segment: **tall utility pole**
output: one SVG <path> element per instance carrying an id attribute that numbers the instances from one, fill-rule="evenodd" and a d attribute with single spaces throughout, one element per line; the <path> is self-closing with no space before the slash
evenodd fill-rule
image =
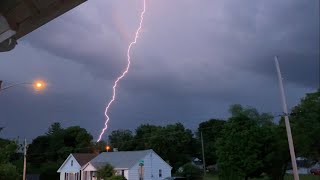
<path id="1" fill-rule="evenodd" d="M 24 159 L 23 174 L 23 180 L 26 180 L 26 162 L 27 148 L 27 142 L 25 138 L 24 145 Z"/>
<path id="2" fill-rule="evenodd" d="M 205 161 L 204 148 L 204 144 L 203 140 L 202 131 L 201 132 L 201 137 L 202 151 L 203 160 L 203 164 L 204 176 L 206 174 L 206 170 Z"/>
<path id="3" fill-rule="evenodd" d="M 279 83 L 280 90 L 282 101 L 283 108 L 285 121 L 286 128 L 288 141 L 291 158 L 292 166 L 293 170 L 294 180 L 299 180 L 299 175 L 298 175 L 296 159 L 295 154 L 293 143 L 292 135 L 291 130 L 289 119 L 289 116 L 286 101 L 282 79 L 281 70 L 280 72 L 280 67 L 277 56 L 275 56 L 275 63 L 277 71 Z"/>

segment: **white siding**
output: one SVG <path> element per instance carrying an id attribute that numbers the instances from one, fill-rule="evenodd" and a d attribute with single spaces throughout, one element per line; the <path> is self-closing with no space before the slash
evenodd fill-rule
<path id="1" fill-rule="evenodd" d="M 92 177 L 93 173 L 97 171 L 97 170 L 94 166 L 93 167 L 91 163 L 88 163 L 82 167 L 82 179 L 80 180 L 91 180 L 91 175 Z"/>
<path id="2" fill-rule="evenodd" d="M 153 152 L 152 152 L 143 158 L 144 162 L 144 180 L 162 180 L 167 177 L 171 177 L 171 167 L 155 153 Z M 129 169 L 129 173 L 128 180 L 139 180 L 139 161 L 138 163 L 133 166 L 133 167 Z M 162 176 L 160 178 L 159 175 L 159 170 L 163 171 L 162 172 Z"/>
<path id="3" fill-rule="evenodd" d="M 65 173 L 60 173 L 60 180 L 65 180 Z"/>

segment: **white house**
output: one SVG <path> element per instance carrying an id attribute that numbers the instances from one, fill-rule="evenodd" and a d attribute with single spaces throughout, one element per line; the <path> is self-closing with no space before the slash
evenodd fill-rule
<path id="1" fill-rule="evenodd" d="M 81 180 L 84 178 L 81 178 L 82 173 L 81 172 L 81 167 L 97 156 L 97 154 L 81 153 L 73 153 L 72 155 L 71 153 L 58 170 L 57 172 L 60 173 L 60 180 Z"/>
<path id="2" fill-rule="evenodd" d="M 102 167 L 108 163 L 114 167 L 117 174 L 122 175 L 128 180 L 161 180 L 167 177 L 171 177 L 171 171 L 172 167 L 167 163 L 158 155 L 152 150 L 143 150 L 141 151 L 130 151 L 108 152 L 104 152 L 100 154 L 84 165 L 81 169 L 82 174 L 81 176 L 82 180 L 97 180 L 96 173 L 98 169 Z"/>

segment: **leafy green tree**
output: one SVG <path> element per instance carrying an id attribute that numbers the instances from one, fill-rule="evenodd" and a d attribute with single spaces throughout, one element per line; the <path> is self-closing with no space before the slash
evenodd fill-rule
<path id="1" fill-rule="evenodd" d="M 300 104 L 294 107 L 291 114 L 290 119 L 293 134 L 293 138 L 297 154 L 301 156 L 307 157 L 312 159 L 320 161 L 320 134 L 319 136 L 320 128 L 320 89 L 313 93 L 309 93 L 301 100 Z"/>
<path id="2" fill-rule="evenodd" d="M 258 177 L 265 171 L 266 163 L 272 160 L 266 159 L 268 158 L 272 159 L 272 150 L 269 146 L 273 141 L 273 135 L 274 137 L 272 119 L 268 119 L 269 115 L 267 114 L 259 114 L 257 110 L 253 108 L 244 108 L 240 105 L 233 105 L 230 109 L 232 116 L 227 122 L 222 131 L 221 137 L 218 139 L 216 144 L 217 148 L 218 164 L 221 177 L 230 177 L 231 173 L 233 177 L 243 178 L 247 179 L 251 177 Z"/>
<path id="3" fill-rule="evenodd" d="M 243 106 L 239 104 L 235 104 L 230 106 L 229 111 L 231 113 L 232 117 L 235 117 L 240 115 L 244 115 L 253 120 L 259 125 L 261 126 L 266 125 L 273 125 L 273 123 L 272 119 L 273 119 L 272 115 L 271 115 L 267 113 L 261 113 L 261 114 L 253 107 L 243 107 Z"/>
<path id="4" fill-rule="evenodd" d="M 11 161 L 14 160 L 17 153 L 18 147 L 17 143 L 14 141 L 9 140 L 0 138 L 0 180 L 16 180 L 20 178 L 20 174 L 15 165 L 12 164 Z"/>
<path id="5" fill-rule="evenodd" d="M 181 123 L 177 123 L 172 125 L 168 125 L 164 127 L 159 126 L 143 125 L 137 128 L 136 132 L 135 141 L 137 145 L 137 149 L 152 149 L 160 155 L 164 160 L 168 160 L 169 164 L 173 166 L 173 171 L 174 171 L 181 166 L 186 163 L 191 161 L 191 156 L 195 154 L 197 151 L 198 146 L 196 145 L 197 143 L 193 136 L 192 132 L 184 127 Z"/>
<path id="6" fill-rule="evenodd" d="M 289 152 L 287 139 L 286 128 L 282 120 L 279 124 L 280 125 L 275 125 L 267 127 L 269 131 L 267 135 L 266 136 L 270 137 L 266 143 L 265 151 L 269 153 L 264 157 L 264 172 L 271 178 L 269 179 L 278 180 L 283 180 L 287 166 L 287 165 L 290 161 L 290 156 Z"/>
<path id="7" fill-rule="evenodd" d="M 227 174 L 231 171 L 236 174 L 240 177 L 247 179 L 253 176 L 253 174 L 263 167 L 263 163 L 262 159 L 259 159 L 260 155 L 259 149 L 264 145 L 258 139 L 260 138 L 259 131 L 258 127 L 254 123 L 254 122 L 247 117 L 243 115 L 239 115 L 236 117 L 232 117 L 228 122 L 223 132 L 222 137 L 218 139 L 217 144 L 217 154 L 219 158 L 218 161 L 219 169 L 222 175 Z"/>
<path id="8" fill-rule="evenodd" d="M 78 126 L 73 126 L 66 128 L 64 131 L 64 145 L 68 147 L 72 147 L 73 148 L 73 152 L 88 152 L 92 149 L 88 148 L 91 146 L 91 142 L 93 138 L 87 131 L 87 130 Z"/>
<path id="9" fill-rule="evenodd" d="M 63 130 L 63 128 L 62 128 L 60 123 L 56 122 L 52 124 L 49 128 L 47 133 L 45 134 L 48 135 L 53 135 L 59 133 L 61 133 Z"/>
<path id="10" fill-rule="evenodd" d="M 45 135 L 39 136 L 33 140 L 28 149 L 28 162 L 30 163 L 30 167 L 27 172 L 36 173 L 41 173 L 41 176 L 45 177 L 45 175 L 52 174 L 54 175 L 49 177 L 55 177 L 57 169 L 70 153 L 81 152 L 92 152 L 93 145 L 91 143 L 92 137 L 85 129 L 78 126 L 72 126 L 65 129 L 62 128 L 59 123 L 54 123 L 49 127 L 48 131 Z"/>
<path id="11" fill-rule="evenodd" d="M 134 139 L 133 133 L 129 130 L 115 130 L 117 131 L 112 131 L 110 135 L 109 136 L 110 143 L 112 147 L 117 148 L 122 151 L 126 151 L 133 150 L 134 148 L 133 142 L 134 144 L 133 137 Z"/>
<path id="12" fill-rule="evenodd" d="M 107 164 L 101 168 L 97 171 L 97 174 L 98 178 L 102 178 L 107 180 L 107 179 L 111 177 L 115 174 L 114 169 L 115 168 L 111 165 L 109 164 Z"/>
<path id="13" fill-rule="evenodd" d="M 134 142 L 135 150 L 143 150 L 145 149 L 152 148 L 151 138 L 155 138 L 154 137 L 159 135 L 158 132 L 163 128 L 160 126 L 158 126 L 146 124 L 141 124 L 136 130 L 136 132 L 134 138 Z"/>
<path id="14" fill-rule="evenodd" d="M 46 157 L 51 153 L 51 154 L 55 154 L 55 152 L 49 152 L 50 150 L 49 146 L 50 142 L 50 137 L 46 136 L 37 136 L 39 137 L 35 138 L 29 146 L 28 151 L 28 161 L 33 165 L 39 167 L 41 167 L 41 164 L 50 160 L 52 160 Z"/>
<path id="15" fill-rule="evenodd" d="M 203 135 L 204 145 L 204 150 L 205 154 L 206 162 L 207 165 L 211 165 L 216 164 L 217 160 L 216 149 L 215 145 L 216 141 L 218 138 L 220 136 L 225 124 L 226 124 L 226 121 L 217 119 L 211 119 L 211 120 L 204 122 L 200 123 L 198 129 L 198 138 L 200 142 L 200 133 L 201 131 Z"/>
<path id="16" fill-rule="evenodd" d="M 14 165 L 10 163 L 3 163 L 5 164 L 0 164 L 0 180 L 16 180 L 20 179 L 20 177 L 19 173 Z"/>
<path id="17" fill-rule="evenodd" d="M 4 139 L 0 138 L 0 163 L 8 163 L 13 155 L 16 154 L 17 150 L 18 150 L 18 146 L 16 142 L 15 141 L 7 140 L 9 139 Z"/>

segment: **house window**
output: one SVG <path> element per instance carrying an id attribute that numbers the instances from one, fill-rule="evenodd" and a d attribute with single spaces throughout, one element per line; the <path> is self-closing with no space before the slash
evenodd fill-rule
<path id="1" fill-rule="evenodd" d="M 124 176 L 124 170 L 122 170 L 121 173 L 122 176 Z"/>
<path id="2" fill-rule="evenodd" d="M 73 166 L 73 160 L 71 160 L 71 166 Z"/>
<path id="3" fill-rule="evenodd" d="M 163 170 L 159 169 L 159 177 L 162 177 L 162 171 Z"/>

